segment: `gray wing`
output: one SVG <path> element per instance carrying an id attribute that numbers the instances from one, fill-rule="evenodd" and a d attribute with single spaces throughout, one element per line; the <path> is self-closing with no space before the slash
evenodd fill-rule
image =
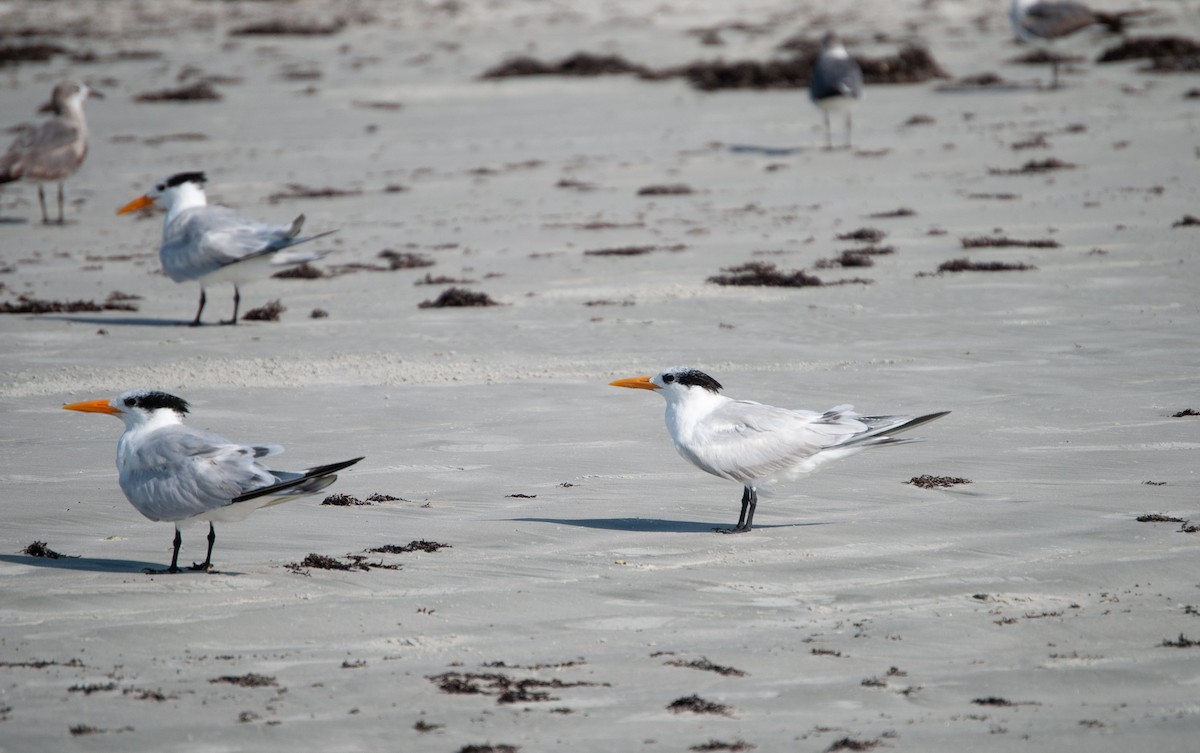
<path id="1" fill-rule="evenodd" d="M 822 53 L 814 66 L 810 83 L 810 96 L 815 101 L 837 96 L 858 98 L 862 95 L 863 79 L 860 66 L 850 57 L 833 57 Z"/>
<path id="2" fill-rule="evenodd" d="M 233 499 L 255 489 L 275 483 L 277 478 L 257 463 L 256 458 L 263 449 L 231 442 L 213 433 L 178 425 L 164 428 L 142 439 L 136 447 L 121 447 L 118 466 L 122 469 L 122 488 L 135 507 L 152 520 L 177 521 L 232 504 Z"/>
<path id="3" fill-rule="evenodd" d="M 1028 8 L 1019 21 L 1020 27 L 1029 34 L 1042 39 L 1052 39 L 1068 36 L 1097 22 L 1096 16 L 1090 9 L 1077 3 L 1064 1 L 1038 3 Z"/>
<path id="4" fill-rule="evenodd" d="M 51 180 L 66 177 L 73 173 L 86 154 L 87 146 L 81 127 L 67 120 L 56 118 L 24 131 L 20 134 L 0 161 L 0 180 L 9 181 L 24 178 Z"/>
<path id="5" fill-rule="evenodd" d="M 228 208 L 219 206 L 202 206 L 183 211 L 165 229 L 160 254 L 164 271 L 176 282 L 198 279 L 228 265 L 261 255 L 273 253 L 283 248 L 303 242 L 309 238 L 296 239 L 300 226 L 299 221 L 289 226 L 268 225 Z"/>
<path id="6" fill-rule="evenodd" d="M 844 444 L 859 435 L 871 432 L 871 427 L 860 421 L 850 406 L 840 406 L 824 413 L 802 410 L 787 410 L 750 401 L 730 400 L 707 417 L 702 435 L 697 435 L 690 444 L 690 452 L 680 447 L 681 454 L 714 475 L 743 482 L 793 468 L 803 471 L 805 463 L 827 449 Z"/>

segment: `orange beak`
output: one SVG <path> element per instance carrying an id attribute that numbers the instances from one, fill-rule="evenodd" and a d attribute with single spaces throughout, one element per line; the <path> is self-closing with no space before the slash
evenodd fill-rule
<path id="1" fill-rule="evenodd" d="M 95 400 L 79 402 L 63 406 L 63 409 L 82 412 L 95 413 L 102 413 L 112 415 L 118 415 L 122 413 L 119 409 L 112 407 L 107 400 Z"/>
<path id="2" fill-rule="evenodd" d="M 659 390 L 659 386 L 651 382 L 651 377 L 644 377 L 636 377 L 617 380 L 610 383 L 610 386 L 624 387 L 628 388 L 652 390 Z"/>
<path id="3" fill-rule="evenodd" d="M 154 205 L 155 199 L 147 195 L 143 195 L 123 206 L 117 212 L 118 216 Z"/>

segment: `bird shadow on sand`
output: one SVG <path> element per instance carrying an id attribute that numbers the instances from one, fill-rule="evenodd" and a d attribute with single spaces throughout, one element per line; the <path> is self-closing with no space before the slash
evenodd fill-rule
<path id="1" fill-rule="evenodd" d="M 63 556 L 59 558 L 37 557 L 26 555 L 10 555 L 0 554 L 0 563 L 18 564 L 52 569 L 94 572 L 145 574 L 147 570 L 161 570 L 166 567 L 166 563 L 161 563 L 121 559 L 94 558 Z M 180 575 L 194 571 L 181 569 Z M 195 571 L 199 575 L 216 574 Z M 220 571 L 224 575 L 231 575 L 226 571 Z"/>
<path id="2" fill-rule="evenodd" d="M 710 533 L 717 529 L 725 529 L 731 527 L 732 523 L 717 524 L 694 521 L 672 520 L 648 518 L 560 519 L 527 517 L 511 519 L 516 522 L 537 522 L 597 529 L 636 532 L 691 533 Z M 828 523 L 793 523 L 772 525 L 755 524 L 753 530 L 823 525 Z"/>
<path id="3" fill-rule="evenodd" d="M 174 319 L 136 318 L 120 318 L 38 315 L 38 318 L 82 324 L 89 324 L 103 326 L 134 326 L 157 327 L 175 327 L 186 326 L 190 322 Z"/>
<path id="4" fill-rule="evenodd" d="M 28 220 L 23 217 L 16 217 L 0 216 L 0 225 L 28 224 Z"/>
<path id="5" fill-rule="evenodd" d="M 805 147 L 775 147 L 759 145 L 745 144 L 728 144 L 728 150 L 734 153 L 741 153 L 756 154 L 769 157 L 781 157 L 793 155 L 805 151 Z"/>

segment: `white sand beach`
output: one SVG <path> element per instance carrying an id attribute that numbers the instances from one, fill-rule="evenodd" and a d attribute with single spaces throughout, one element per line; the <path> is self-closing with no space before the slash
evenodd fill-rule
<path id="1" fill-rule="evenodd" d="M 0 315 L 0 751 L 838 751 L 1192 751 L 1200 729 L 1200 578 L 1196 574 L 1200 438 L 1200 409 L 1200 227 L 1176 222 L 1199 214 L 1200 77 L 1144 72 L 1147 61 L 1093 62 L 1116 37 L 1081 37 L 1053 92 L 1048 65 L 1020 65 L 1004 1 L 861 2 L 848 9 L 779 0 L 634 2 L 0 2 L 0 47 L 41 40 L 68 51 L 0 67 L 0 148 L 64 77 L 82 81 L 106 95 L 85 105 L 92 145 L 81 170 L 65 182 L 67 225 L 42 226 L 33 183 L 0 185 L 0 303 L 105 301 L 119 291 L 136 309 Z M 395 498 L 357 507 L 322 505 L 323 493 L 217 527 L 214 574 L 143 575 L 170 562 L 171 525 L 146 520 L 122 497 L 113 460 L 121 423 L 61 408 L 136 387 L 159 387 L 192 403 L 188 422 L 234 439 L 286 445 L 278 466 L 292 470 L 365 454 L 327 492 Z M 711 530 L 737 521 L 740 486 L 699 472 L 673 451 L 658 396 L 607 385 L 678 363 L 704 369 L 733 397 L 818 410 L 850 402 L 864 415 L 952 412 L 913 433 L 926 441 L 866 452 L 762 498 L 752 532 L 726 537 Z M 210 200 L 283 225 L 302 213 L 326 256 L 319 279 L 269 279 L 242 287 L 242 312 L 278 299 L 280 320 L 191 327 L 199 286 L 171 282 L 158 265 L 162 214 L 116 217 L 115 210 L 169 174 L 205 171 Z M 787 37 L 838 28 L 852 56 L 882 57 L 919 42 L 954 79 L 868 87 L 854 114 L 854 149 L 826 151 L 821 116 L 803 89 L 699 91 L 682 78 L 544 76 L 481 80 L 479 74 L 518 54 L 552 62 L 577 52 L 615 55 L 657 69 L 717 58 L 772 60 Z M 752 261 L 853 283 L 796 288 L 719 286 L 707 279 Z M 1159 4 L 1128 33 L 1200 38 L 1200 17 L 1185 5 Z M 836 238 L 866 228 L 884 232 L 869 266 L 818 265 L 867 243 Z M 207 81 L 219 101 L 137 102 L 138 95 Z M 500 306 L 420 308 L 452 285 L 487 294 Z M 266 20 L 332 26 L 323 34 L 242 35 L 234 31 Z M 205 527 L 185 527 L 181 563 L 203 560 Z M 229 316 L 232 289 L 210 287 L 205 321 Z M 430 266 L 391 270 L 381 251 L 420 255 Z M 954 259 L 1026 268 L 936 273 Z M 970 480 L 944 489 L 906 484 L 922 474 Z M 992 71 L 1008 86 L 941 88 Z M 964 249 L 969 238 L 1056 242 Z M 347 571 L 302 566 L 310 553 L 352 564 Z M 687 186 L 688 192 L 642 195 L 652 186 Z M 36 541 L 66 557 L 25 554 Z M 367 549 L 438 543 L 392 554 Z"/>

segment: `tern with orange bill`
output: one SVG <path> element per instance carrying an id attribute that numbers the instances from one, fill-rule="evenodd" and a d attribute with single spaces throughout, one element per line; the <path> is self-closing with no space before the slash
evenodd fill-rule
<path id="1" fill-rule="evenodd" d="M 182 526 L 194 520 L 209 521 L 207 556 L 203 564 L 193 564 L 191 570 L 211 571 L 215 535 L 214 522 L 240 521 L 257 509 L 283 503 L 321 490 L 336 481 L 336 473 L 364 459 L 360 457 L 297 472 L 269 470 L 258 461 L 284 451 L 279 445 L 238 444 L 213 433 L 183 425 L 183 421 L 190 405 L 179 397 L 154 389 L 129 390 L 110 400 L 94 400 L 64 405 L 66 410 L 113 415 L 124 421 L 125 430 L 118 442 L 117 461 L 119 485 L 130 503 L 148 519 L 175 523 L 172 560 L 168 569 L 152 573 L 177 573 Z"/>
<path id="2" fill-rule="evenodd" d="M 656 391 L 666 399 L 666 426 L 680 455 L 703 471 L 743 485 L 740 519 L 734 528 L 716 530 L 725 534 L 751 531 L 759 490 L 812 473 L 827 463 L 853 455 L 867 448 L 905 443 L 915 440 L 893 436 L 947 415 L 946 411 L 919 416 L 861 416 L 849 405 L 841 405 L 824 412 L 780 408 L 751 401 L 731 399 L 720 394 L 722 385 L 709 375 L 695 368 L 676 366 L 655 375 L 622 379 L 610 383 L 614 386 Z"/>
<path id="3" fill-rule="evenodd" d="M 231 319 L 221 324 L 236 324 L 240 298 L 240 285 L 251 280 L 267 277 L 288 267 L 318 260 L 326 255 L 328 251 L 293 251 L 291 247 L 328 235 L 333 231 L 303 237 L 299 235 L 305 219 L 301 214 L 289 225 L 268 225 L 229 208 L 208 204 L 204 188 L 206 178 L 203 172 L 186 172 L 173 175 L 158 183 L 148 192 L 119 209 L 117 214 L 126 214 L 161 203 L 166 210 L 160 254 L 163 270 L 175 282 L 198 281 L 201 287 L 199 307 L 191 326 L 199 326 L 206 301 L 206 285 L 216 282 L 232 282 L 234 289 L 234 309 Z"/>

